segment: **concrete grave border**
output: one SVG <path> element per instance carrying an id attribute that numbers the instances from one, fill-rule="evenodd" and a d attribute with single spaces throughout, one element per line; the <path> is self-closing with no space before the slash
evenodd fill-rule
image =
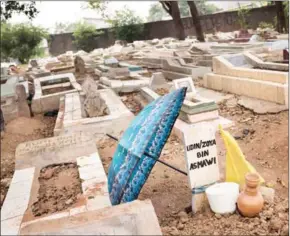
<path id="1" fill-rule="evenodd" d="M 59 101 L 60 97 L 66 94 L 71 93 L 78 92 L 82 90 L 80 84 L 77 83 L 75 78 L 73 74 L 71 73 L 63 73 L 65 74 L 50 75 L 52 76 L 42 77 L 34 80 L 35 94 L 32 101 L 32 111 L 35 113 L 39 113 L 46 112 L 52 110 L 58 110 L 59 106 Z M 63 78 L 68 78 L 73 89 L 68 91 L 65 91 L 53 94 L 45 95 L 42 94 L 41 82 L 58 80 Z"/>
<path id="2" fill-rule="evenodd" d="M 47 149 L 47 142 L 54 142 L 58 143 L 57 140 L 65 138 L 64 136 L 60 137 L 55 137 L 18 144 L 16 151 L 17 160 L 15 173 L 14 173 L 11 184 L 1 210 L 1 235 L 14 235 L 18 234 L 22 227 L 25 227 L 31 224 L 67 217 L 82 213 L 88 211 L 98 210 L 111 205 L 108 192 L 107 182 L 107 178 L 100 158 L 96 147 L 84 148 L 80 149 L 77 153 L 73 152 L 71 157 L 66 157 L 67 160 L 74 160 L 77 162 L 79 175 L 82 180 L 82 194 L 86 201 L 84 205 L 73 208 L 29 221 L 23 222 L 23 218 L 29 205 L 32 204 L 33 199 L 32 195 L 33 193 L 35 198 L 35 188 L 33 191 L 32 186 L 37 182 L 40 169 L 49 164 L 56 164 L 66 162 L 61 160 L 62 155 L 65 155 L 65 151 L 68 147 L 62 146 L 60 156 L 54 162 L 53 158 L 40 165 L 40 162 L 34 162 L 33 160 L 25 164 L 21 164 L 21 155 L 26 155 L 30 152 L 33 155 L 30 148 L 36 146 L 38 149 L 34 151 L 35 158 L 40 155 L 44 155 L 49 153 L 49 149 Z M 93 144 L 93 139 L 87 139 L 91 136 L 85 136 L 80 133 L 79 134 L 65 137 L 71 138 L 79 136 L 86 142 L 87 140 Z M 87 154 L 78 156 L 80 152 Z M 95 150 L 91 154 L 91 150 Z M 44 143 L 40 145 L 39 143 Z"/>
<path id="3" fill-rule="evenodd" d="M 74 132 L 81 131 L 87 132 L 93 135 L 102 137 L 106 132 L 119 137 L 122 132 L 126 129 L 131 121 L 134 117 L 133 113 L 125 106 L 117 95 L 110 89 L 104 89 L 98 90 L 101 98 L 105 100 L 110 114 L 100 117 L 88 118 L 83 118 L 83 114 L 81 102 L 81 97 L 79 93 L 66 94 L 64 100 L 61 104 L 65 103 L 63 107 L 59 117 L 57 119 L 54 131 L 55 135 L 69 134 Z"/>

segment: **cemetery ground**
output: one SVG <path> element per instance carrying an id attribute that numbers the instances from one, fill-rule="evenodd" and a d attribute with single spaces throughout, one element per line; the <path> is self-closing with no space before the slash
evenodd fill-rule
<path id="1" fill-rule="evenodd" d="M 265 179 L 268 186 L 275 188 L 275 203 L 265 205 L 266 209 L 255 219 L 244 218 L 236 214 L 224 216 L 216 215 L 209 210 L 204 213 L 193 214 L 184 212 L 191 203 L 191 194 L 188 190 L 188 178 L 158 163 L 154 167 L 138 199 L 143 200 L 148 198 L 152 201 L 164 234 L 176 235 L 181 234 L 211 234 L 215 235 L 226 234 L 257 234 L 262 235 L 283 233 L 288 231 L 288 187 L 288 110 L 277 114 L 258 115 L 236 104 L 234 98 L 219 104 L 219 111 L 221 115 L 234 121 L 236 125 L 229 130 L 237 140 L 245 156 Z M 41 114 L 30 118 L 20 117 L 10 122 L 6 127 L 5 135 L 1 142 L 1 206 L 7 192 L 14 170 L 14 164 L 15 150 L 18 144 L 29 141 L 53 136 L 55 117 L 46 117 Z M 185 170 L 184 150 L 181 141 L 171 134 L 162 152 L 161 159 L 181 169 Z M 103 139 L 97 145 L 106 173 L 118 142 L 109 139 Z M 225 161 L 225 151 L 221 138 L 217 137 L 217 147 L 223 147 L 218 149 L 219 164 Z M 132 101 L 130 95 L 124 95 L 122 100 Z M 139 108 L 133 102 L 131 107 Z M 225 166 L 221 166 L 222 174 Z"/>
<path id="2" fill-rule="evenodd" d="M 219 104 L 219 111 L 221 115 L 234 121 L 236 125 L 232 128 L 228 129 L 238 141 L 241 148 L 248 161 L 254 165 L 257 170 L 265 179 L 267 185 L 275 189 L 275 202 L 272 204 L 266 204 L 265 209 L 259 216 L 253 219 L 241 217 L 238 213 L 226 216 L 216 215 L 209 210 L 205 213 L 198 213 L 195 215 L 184 213 L 185 209 L 191 205 L 191 194 L 188 190 L 188 178 L 158 163 L 154 167 L 140 195 L 140 199 L 151 199 L 158 217 L 164 235 L 187 235 L 199 235 L 203 234 L 210 235 L 242 235 L 246 234 L 251 235 L 257 234 L 262 235 L 277 234 L 284 235 L 288 230 L 288 128 L 288 112 L 281 112 L 277 114 L 257 115 L 251 111 L 241 107 L 235 103 L 235 99 L 231 99 L 233 100 Z M 172 133 L 163 150 L 160 159 L 166 161 L 181 169 L 185 170 L 185 164 L 183 145 Z M 104 139 L 98 145 L 99 151 L 106 171 L 107 171 L 117 144 L 114 140 Z M 221 138 L 217 136 L 217 142 L 219 163 L 225 163 L 225 151 Z M 226 166 L 221 166 L 221 172 L 222 174 Z"/>

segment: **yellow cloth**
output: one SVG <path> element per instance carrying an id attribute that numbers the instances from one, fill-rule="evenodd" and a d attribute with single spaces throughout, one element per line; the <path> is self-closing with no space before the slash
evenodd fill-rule
<path id="1" fill-rule="evenodd" d="M 229 132 L 223 130 L 221 126 L 222 125 L 219 125 L 219 129 L 226 148 L 226 182 L 234 182 L 239 184 L 242 185 L 245 183 L 245 175 L 250 172 L 251 173 L 256 173 L 259 175 L 260 179 L 260 183 L 264 183 L 265 181 L 264 180 L 251 164 L 247 161 L 236 141 L 230 134 Z"/>

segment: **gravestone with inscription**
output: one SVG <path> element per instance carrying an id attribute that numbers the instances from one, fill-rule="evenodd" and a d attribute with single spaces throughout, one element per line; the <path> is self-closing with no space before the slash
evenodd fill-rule
<path id="1" fill-rule="evenodd" d="M 201 122 L 191 127 L 183 133 L 183 139 L 185 147 L 186 160 L 189 180 L 190 185 L 192 193 L 192 204 L 193 212 L 196 212 L 202 209 L 206 201 L 204 192 L 207 186 L 215 183 L 220 180 L 218 161 L 216 143 L 215 135 L 216 131 L 216 127 L 210 122 Z"/>
<path id="2" fill-rule="evenodd" d="M 86 133 L 81 132 L 77 132 L 72 135 L 66 135 L 43 139 L 22 143 L 17 146 L 15 154 L 15 170 L 20 169 L 33 167 L 37 167 L 41 168 L 48 165 L 61 163 L 68 162 L 74 162 L 77 157 L 93 153 L 97 151 L 96 147 L 95 142 L 92 136 Z"/>

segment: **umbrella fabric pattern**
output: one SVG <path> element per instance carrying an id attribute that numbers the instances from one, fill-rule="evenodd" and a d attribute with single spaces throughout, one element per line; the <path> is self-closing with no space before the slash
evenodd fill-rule
<path id="1" fill-rule="evenodd" d="M 128 128 L 124 133 L 119 143 L 110 166 L 108 176 L 108 185 L 111 203 L 114 205 L 135 200 L 138 196 L 152 169 L 156 162 L 157 161 L 145 155 L 145 152 L 158 159 L 165 144 L 170 134 L 172 128 L 177 118 L 186 93 L 186 88 L 181 88 L 159 98 L 146 106 L 132 122 Z"/>

